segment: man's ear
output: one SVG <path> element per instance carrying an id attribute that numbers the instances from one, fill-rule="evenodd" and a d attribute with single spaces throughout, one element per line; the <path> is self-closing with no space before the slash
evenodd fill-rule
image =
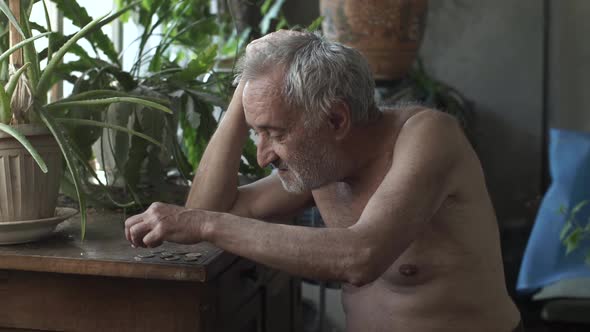
<path id="1" fill-rule="evenodd" d="M 351 115 L 350 108 L 347 103 L 343 102 L 336 102 L 331 108 L 328 115 L 328 124 L 331 129 L 335 135 L 335 139 L 339 140 L 343 138 L 348 134 L 352 127 L 352 120 Z"/>

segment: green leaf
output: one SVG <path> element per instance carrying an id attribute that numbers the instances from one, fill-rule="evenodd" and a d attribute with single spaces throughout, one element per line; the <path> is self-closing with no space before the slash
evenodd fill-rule
<path id="1" fill-rule="evenodd" d="M 19 79 L 24 72 L 30 65 L 30 63 L 26 63 L 13 74 L 10 78 L 6 86 L 6 93 L 8 97 L 10 101 L 16 88 L 18 83 Z"/>
<path id="2" fill-rule="evenodd" d="M 277 31 L 284 28 L 288 28 L 288 24 L 289 25 L 285 17 L 283 16 L 281 16 L 279 21 L 276 26 L 275 30 L 277 30 Z"/>
<path id="3" fill-rule="evenodd" d="M 65 36 L 59 32 L 53 31 L 53 33 L 49 39 L 48 43 L 48 47 L 44 49 L 38 54 L 39 60 L 43 60 L 49 57 L 49 51 L 61 48 L 73 35 Z M 79 61 L 89 61 L 92 59 L 84 49 L 80 46 L 76 44 L 71 47 L 68 53 L 76 55 L 81 58 Z M 47 31 L 44 27 L 37 24 L 38 23 L 31 22 L 32 29 L 36 30 L 42 33 L 47 32 Z"/>
<path id="4" fill-rule="evenodd" d="M 24 62 L 32 63 L 27 70 L 27 77 L 32 95 L 36 97 L 38 103 L 44 104 L 46 101 L 47 95 L 36 95 L 36 87 L 40 74 L 40 66 L 36 49 L 34 43 L 29 43 L 23 46 L 23 54 Z M 30 9 L 32 8 L 32 0 L 30 6 L 26 11 L 21 8 L 21 22 L 23 22 L 23 30 L 28 39 L 33 36 L 29 20 Z M 29 113 L 29 121 L 33 122 L 37 122 L 36 115 L 35 113 Z M 25 2 L 21 2 L 21 6 L 24 6 Z"/>
<path id="5" fill-rule="evenodd" d="M 570 230 L 572 226 L 572 223 L 568 222 L 566 222 L 566 223 L 563 227 L 560 233 L 560 240 L 562 240 L 562 242 Z"/>
<path id="6" fill-rule="evenodd" d="M 88 13 L 86 9 L 75 0 L 51 0 L 56 4 L 58 9 L 63 12 L 64 16 L 65 17 L 71 20 L 74 25 L 81 28 L 93 21 L 92 18 Z M 114 45 L 108 36 L 100 29 L 97 29 L 90 32 L 85 38 L 91 43 L 104 52 L 105 55 L 114 63 L 119 63 L 119 56 L 115 49 Z"/>
<path id="7" fill-rule="evenodd" d="M 252 30 L 250 27 L 247 27 L 238 35 L 235 30 L 227 41 L 223 45 L 220 52 L 222 57 L 228 58 L 237 57 L 242 48 L 247 45 L 247 42 Z"/>
<path id="8" fill-rule="evenodd" d="M 575 205 L 571 212 L 572 217 L 574 217 L 582 208 L 590 203 L 590 201 L 586 200 L 584 200 Z"/>
<path id="9" fill-rule="evenodd" d="M 162 105 L 150 101 L 132 97 L 113 97 L 111 98 L 98 99 L 88 100 L 83 100 L 68 102 L 63 102 L 61 101 L 49 104 L 43 107 L 45 110 L 66 109 L 72 107 L 90 106 L 105 105 L 116 103 L 125 102 L 138 104 L 142 105 L 159 110 L 166 113 L 172 114 L 172 110 Z"/>
<path id="10" fill-rule="evenodd" d="M 37 93 L 43 93 L 49 89 L 48 84 L 50 80 L 50 76 L 53 75 L 53 70 L 72 46 L 80 39 L 84 37 L 93 27 L 98 25 L 104 18 L 108 16 L 108 14 L 100 17 L 88 24 L 84 28 L 79 31 L 70 39 L 55 53 L 53 58 L 49 61 L 38 82 L 36 89 Z"/>
<path id="11" fill-rule="evenodd" d="M 50 32 L 46 32 L 48 33 L 43 33 L 30 38 L 24 40 L 16 44 L 4 52 L 4 53 L 0 54 L 0 63 L 2 62 L 6 59 L 13 53 L 20 48 L 34 41 L 35 40 L 51 34 Z"/>
<path id="12" fill-rule="evenodd" d="M 135 137 L 131 137 L 129 149 L 129 155 L 127 161 L 124 166 L 124 176 L 130 186 L 136 188 L 140 182 L 141 176 L 142 164 L 144 164 L 144 160 L 148 157 L 147 145 L 144 141 L 139 139 Z M 140 112 L 135 112 L 134 130 L 139 131 L 145 131 L 145 128 L 141 127 L 141 122 L 136 114 Z"/>
<path id="13" fill-rule="evenodd" d="M 212 68 L 214 64 L 214 60 L 217 52 L 217 45 L 210 45 L 207 49 L 203 50 L 197 57 L 190 61 L 186 69 L 182 70 L 182 71 L 172 75 L 171 79 L 186 82 L 191 81 L 197 78 L 198 76 L 207 72 Z"/>
<path id="14" fill-rule="evenodd" d="M 57 121 L 63 123 L 68 123 L 81 126 L 93 126 L 111 129 L 127 133 L 131 135 L 135 135 L 161 148 L 163 148 L 162 144 L 154 139 L 142 133 L 120 126 L 108 123 L 91 120 L 83 119 L 61 118 L 56 118 Z"/>
<path id="15" fill-rule="evenodd" d="M 8 95 L 2 86 L 0 84 L 0 123 L 5 124 L 6 124 L 10 123 L 12 116 L 11 106 L 10 103 L 10 99 Z"/>
<path id="16" fill-rule="evenodd" d="M 120 20 L 124 23 L 128 22 L 129 18 L 131 13 L 127 11 L 122 15 L 120 16 Z M 123 4 L 124 0 L 115 0 L 117 8 L 122 8 L 124 3 Z"/>
<path id="17" fill-rule="evenodd" d="M 166 150 L 172 151 L 173 158 L 180 173 L 184 179 L 190 179 L 192 174 L 193 169 L 191 165 L 184 154 L 183 155 L 182 149 L 177 139 L 173 139 L 169 140 L 170 147 L 169 145 Z M 175 132 L 177 129 L 177 124 L 172 121 L 169 117 L 165 117 L 166 123 L 169 132 Z"/>
<path id="18" fill-rule="evenodd" d="M 49 12 L 45 0 L 42 0 L 47 27 L 48 31 L 51 32 L 52 32 L 52 27 Z M 52 54 L 51 42 L 49 40 L 48 45 L 48 60 L 51 60 Z M 51 39 L 51 37 L 48 38 Z"/>
<path id="19" fill-rule="evenodd" d="M 61 100 L 58 102 L 63 102 L 78 101 L 82 100 L 103 98 L 118 97 L 136 97 L 156 103 L 167 106 L 171 103 L 168 100 L 164 99 L 147 96 L 142 95 L 140 96 L 134 94 L 113 90 L 93 90 L 86 92 L 75 94 L 67 98 Z"/>
<path id="20" fill-rule="evenodd" d="M 159 45 L 157 46 L 149 66 L 149 71 L 154 72 L 160 71 L 162 67 L 162 63 L 166 61 L 164 53 L 173 43 L 182 39 L 191 29 L 195 28 L 201 31 L 208 29 L 211 25 L 215 25 L 215 21 L 212 19 L 200 19 L 184 27 L 178 31 L 175 29 L 169 29 L 162 38 Z M 205 33 L 200 34 L 201 38 L 197 38 L 197 40 L 192 40 L 191 43 L 196 49 L 201 49 L 210 44 L 209 36 Z M 206 39 L 206 44 L 204 44 L 204 39 Z M 182 46 L 186 47 L 188 46 L 184 45 Z"/>
<path id="21" fill-rule="evenodd" d="M 265 1 L 261 7 L 261 14 L 265 15 L 266 14 L 267 14 L 274 0 L 265 0 Z"/>
<path id="22" fill-rule="evenodd" d="M 276 0 L 272 6 L 266 13 L 262 19 L 259 25 L 261 33 L 265 35 L 269 32 L 270 26 L 272 20 L 277 18 L 283 5 L 285 1 L 286 0 Z"/>
<path id="23" fill-rule="evenodd" d="M 38 165 L 43 172 L 43 173 L 47 173 L 48 169 L 44 161 L 41 156 L 28 140 L 27 141 L 26 137 L 19 132 L 13 127 L 2 123 L 0 123 L 0 130 L 10 135 L 20 142 L 31 155 Z"/>
<path id="24" fill-rule="evenodd" d="M 186 92 L 195 98 L 202 100 L 206 102 L 214 105 L 219 106 L 225 109 L 227 108 L 228 104 L 222 97 L 216 94 L 210 92 L 200 91 L 193 89 L 185 89 Z"/>
<path id="25" fill-rule="evenodd" d="M 72 178 L 79 204 L 81 217 L 81 239 L 84 240 L 85 236 L 87 216 L 86 209 L 86 198 L 81 186 L 81 178 L 80 173 L 77 167 L 74 153 L 71 147 L 74 143 L 69 142 L 63 132 L 63 128 L 42 108 L 38 109 L 38 113 L 41 119 L 52 133 L 61 150 Z"/>
<path id="26" fill-rule="evenodd" d="M 139 83 L 134 79 L 132 75 L 118 67 L 98 58 L 92 58 L 81 56 L 81 59 L 63 64 L 58 65 L 58 70 L 66 72 L 68 71 L 76 71 L 84 73 L 90 71 L 98 72 L 101 75 L 110 74 L 117 80 L 122 90 L 127 91 L 133 90 Z M 109 86 L 117 82 L 110 82 Z M 101 86 L 100 88 L 105 88 Z"/>
<path id="27" fill-rule="evenodd" d="M 579 246 L 579 243 L 582 236 L 582 231 L 580 228 L 576 228 L 575 230 L 570 233 L 570 234 L 564 241 L 566 245 L 566 255 L 569 254 Z"/>
<path id="28" fill-rule="evenodd" d="M 121 15 L 124 11 L 120 11 L 112 15 L 108 16 L 108 14 L 100 17 L 91 22 L 75 34 L 55 53 L 53 58 L 49 61 L 38 82 L 36 91 L 42 93 L 49 90 L 50 75 L 53 75 L 53 70 L 72 46 L 80 39 L 84 37 L 94 29 L 98 29 Z"/>
<path id="29" fill-rule="evenodd" d="M 5 1 L 4 0 L 0 0 L 0 11 L 2 11 L 13 25 L 23 38 L 27 38 L 26 37 L 22 29 L 22 28 L 17 19 L 11 11 L 9 7 Z"/>
<path id="30" fill-rule="evenodd" d="M 325 18 L 324 16 L 319 16 L 321 17 L 316 18 L 307 28 L 306 30 L 312 32 L 318 30 L 323 22 Z"/>
<path id="31" fill-rule="evenodd" d="M 144 133 L 159 140 L 166 145 L 170 145 L 167 142 L 175 138 L 176 131 L 168 132 L 168 128 L 164 125 L 165 121 L 165 117 L 170 115 L 168 115 L 156 112 L 136 112 L 135 114 L 143 133 Z M 146 175 L 151 184 L 161 183 L 165 176 L 164 168 L 169 167 L 172 161 L 170 152 L 162 149 L 157 149 L 154 147 L 145 146 L 144 148 L 147 152 Z M 132 137 L 131 147 L 134 148 L 135 141 L 138 138 Z"/>

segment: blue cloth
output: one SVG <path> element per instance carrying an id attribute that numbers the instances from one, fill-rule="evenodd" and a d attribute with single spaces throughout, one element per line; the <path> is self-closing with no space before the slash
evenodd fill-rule
<path id="1" fill-rule="evenodd" d="M 565 247 L 561 242 L 559 237 L 565 221 L 565 216 L 559 212 L 560 206 L 570 210 L 579 202 L 590 199 L 590 133 L 577 132 L 558 129 L 551 129 L 550 134 L 549 161 L 552 183 L 544 197 L 541 205 L 526 248 L 521 266 L 516 288 L 519 292 L 526 293 L 531 292 L 562 279 L 580 277 L 590 277 L 590 266 L 586 265 L 584 261 L 585 255 L 590 248 L 589 241 L 582 241 L 577 249 L 566 256 Z M 575 217 L 583 226 L 587 223 L 590 216 L 590 206 L 586 205 Z"/>

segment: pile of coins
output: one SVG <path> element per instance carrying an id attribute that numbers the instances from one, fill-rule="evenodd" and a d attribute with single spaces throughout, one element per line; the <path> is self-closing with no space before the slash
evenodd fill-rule
<path id="1" fill-rule="evenodd" d="M 136 255 L 134 258 L 137 261 L 141 261 L 145 259 L 152 259 L 150 258 L 159 259 L 157 258 L 167 261 L 176 261 L 195 262 L 199 260 L 203 255 L 203 254 L 199 252 L 177 251 L 172 251 L 172 252 L 161 250 L 152 250 L 152 251 Z"/>

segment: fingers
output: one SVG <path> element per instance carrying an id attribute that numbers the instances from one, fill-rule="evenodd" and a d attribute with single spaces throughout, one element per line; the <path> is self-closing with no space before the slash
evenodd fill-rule
<path id="1" fill-rule="evenodd" d="M 147 245 L 143 242 L 143 238 L 154 228 L 152 223 L 148 221 L 142 221 L 144 222 L 137 223 L 131 227 L 130 227 L 129 231 L 130 235 L 130 241 L 134 246 L 139 247 L 144 247 Z"/>
<path id="2" fill-rule="evenodd" d="M 155 227 L 148 233 L 142 239 L 142 243 L 147 247 L 151 248 L 159 246 L 163 243 L 163 238 L 162 233 L 159 227 Z"/>
<path id="3" fill-rule="evenodd" d="M 144 215 L 145 214 L 139 214 L 129 217 L 125 222 L 125 236 L 127 240 L 131 242 L 131 239 L 129 229 L 136 224 L 142 222 Z"/>
<path id="4" fill-rule="evenodd" d="M 184 207 L 155 202 L 142 214 L 136 215 L 129 218 L 125 221 L 125 238 L 135 247 L 154 247 L 159 245 L 165 241 L 173 241 L 180 236 L 177 235 L 187 233 L 183 226 L 179 225 L 176 216 L 179 212 L 184 210 Z"/>

